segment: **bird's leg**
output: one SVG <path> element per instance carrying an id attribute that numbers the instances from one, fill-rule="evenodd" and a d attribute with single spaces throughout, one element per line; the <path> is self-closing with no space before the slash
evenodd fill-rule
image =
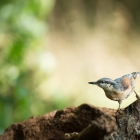
<path id="1" fill-rule="evenodd" d="M 119 105 L 117 112 L 117 113 L 120 112 L 120 108 L 122 101 L 123 100 L 120 100 L 118 101 Z"/>
<path id="2" fill-rule="evenodd" d="M 136 93 L 135 89 L 134 91 L 136 95 L 136 98 L 139 99 L 140 99 L 140 96 Z"/>
<path id="3" fill-rule="evenodd" d="M 116 121 L 118 125 L 119 129 L 120 127 L 120 125 L 118 115 L 120 112 L 120 108 L 122 101 L 123 100 L 120 100 L 118 101 L 119 105 L 118 109 L 116 113 Z"/>

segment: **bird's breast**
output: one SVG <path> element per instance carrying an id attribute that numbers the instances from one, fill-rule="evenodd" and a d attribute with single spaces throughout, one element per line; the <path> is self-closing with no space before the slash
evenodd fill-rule
<path id="1" fill-rule="evenodd" d="M 105 94 L 109 99 L 117 101 L 119 100 L 123 100 L 127 98 L 133 91 L 133 89 L 131 88 L 126 89 L 128 90 L 122 91 L 117 90 L 119 91 L 116 90 L 112 91 L 105 91 Z"/>

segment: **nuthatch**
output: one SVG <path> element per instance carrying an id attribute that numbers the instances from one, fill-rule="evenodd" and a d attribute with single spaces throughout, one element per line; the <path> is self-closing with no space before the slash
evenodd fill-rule
<path id="1" fill-rule="evenodd" d="M 135 81 L 137 77 L 140 73 L 140 72 L 133 72 L 133 73 L 125 75 L 121 77 L 114 80 L 108 78 L 104 78 L 97 80 L 99 81 L 93 82 L 89 82 L 89 84 L 93 84 L 98 86 L 104 90 L 106 96 L 110 99 L 116 101 L 118 101 L 119 105 L 118 111 L 120 110 L 120 106 L 122 102 L 122 100 L 123 100 L 129 97 L 132 92 L 134 91 L 136 95 L 136 98 L 139 99 L 140 99 L 139 95 L 136 93 L 135 88 Z"/>

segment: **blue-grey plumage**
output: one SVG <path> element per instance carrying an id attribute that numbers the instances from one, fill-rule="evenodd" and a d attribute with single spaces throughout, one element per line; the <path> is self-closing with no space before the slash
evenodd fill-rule
<path id="1" fill-rule="evenodd" d="M 93 84 L 98 86 L 102 88 L 104 90 L 105 94 L 108 98 L 112 100 L 120 102 L 119 103 L 119 108 L 120 110 L 120 105 L 122 101 L 123 100 L 129 97 L 132 92 L 134 91 L 136 95 L 137 99 L 140 99 L 140 98 L 136 92 L 135 91 L 135 81 L 137 77 L 140 73 L 140 72 L 133 72 L 133 73 L 125 75 L 121 77 L 114 80 L 113 80 L 109 78 L 104 78 L 97 80 L 99 81 L 93 82 L 89 82 L 89 84 Z"/>

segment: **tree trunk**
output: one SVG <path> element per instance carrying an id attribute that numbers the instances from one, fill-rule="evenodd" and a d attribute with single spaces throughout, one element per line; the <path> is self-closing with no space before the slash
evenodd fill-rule
<path id="1" fill-rule="evenodd" d="M 25 121 L 21 123 L 13 124 L 6 129 L 4 133 L 0 136 L 0 140 L 67 140 L 122 140 L 140 140 L 140 100 L 138 100 L 133 103 L 118 113 L 117 114 L 115 109 L 101 108 L 97 107 L 87 104 L 83 104 L 78 107 L 71 107 L 61 110 L 51 112 L 45 115 L 44 115 L 37 117 L 32 117 Z"/>

